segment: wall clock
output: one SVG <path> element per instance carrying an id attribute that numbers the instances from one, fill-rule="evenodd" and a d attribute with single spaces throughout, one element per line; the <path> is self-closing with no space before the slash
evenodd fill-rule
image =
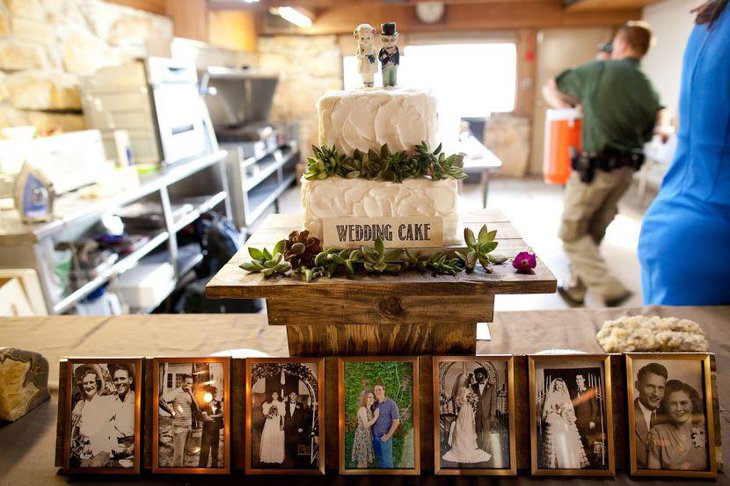
<path id="1" fill-rule="evenodd" d="M 428 1 L 426 2 L 420 2 L 416 4 L 416 15 L 421 22 L 428 24 L 436 23 L 442 19 L 446 8 L 442 2 L 432 1 Z"/>

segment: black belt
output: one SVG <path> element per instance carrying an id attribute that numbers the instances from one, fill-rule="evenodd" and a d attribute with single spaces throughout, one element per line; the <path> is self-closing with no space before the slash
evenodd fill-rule
<path id="1" fill-rule="evenodd" d="M 629 167 L 635 170 L 640 170 L 645 158 L 643 152 L 623 152 L 612 150 L 606 150 L 599 152 L 584 152 L 579 154 L 575 150 L 571 148 L 571 165 L 572 169 L 580 174 L 582 183 L 591 183 L 595 176 L 595 171 L 600 170 L 608 172 L 625 167 Z"/>

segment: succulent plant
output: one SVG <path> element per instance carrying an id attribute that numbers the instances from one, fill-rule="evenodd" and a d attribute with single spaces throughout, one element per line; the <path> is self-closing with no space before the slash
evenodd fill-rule
<path id="1" fill-rule="evenodd" d="M 338 174 L 340 168 L 346 161 L 348 157 L 338 152 L 335 146 L 329 147 L 320 147 L 312 146 L 313 156 L 308 158 L 308 168 L 304 175 L 307 180 L 322 180 L 334 175 Z"/>
<path id="2" fill-rule="evenodd" d="M 251 273 L 261 273 L 267 278 L 279 275 L 288 276 L 292 267 L 288 262 L 284 261 L 284 256 L 283 252 L 286 244 L 286 240 L 281 240 L 275 246 L 272 252 L 264 248 L 263 250 L 255 248 L 249 247 L 249 253 L 252 259 L 251 261 L 242 263 L 239 267 Z"/>
<path id="3" fill-rule="evenodd" d="M 345 159 L 340 166 L 339 175 L 344 178 L 350 178 L 348 179 L 363 177 L 363 164 L 364 154 L 356 148 L 352 156 Z"/>
<path id="4" fill-rule="evenodd" d="M 398 249 L 385 252 L 384 243 L 381 238 L 377 238 L 374 247 L 369 248 L 364 246 L 359 250 L 356 250 L 351 257 L 363 262 L 366 271 L 372 273 L 382 273 L 386 272 L 393 273 L 398 273 L 401 269 L 400 261 L 403 251 Z"/>
<path id="5" fill-rule="evenodd" d="M 458 179 L 464 179 L 468 177 L 463 170 L 463 155 L 459 154 L 454 154 L 447 157 L 442 151 L 442 143 L 432 152 L 424 141 L 416 147 L 416 157 L 418 158 L 421 169 L 426 171 L 433 180 L 441 180 L 449 178 Z"/>
<path id="6" fill-rule="evenodd" d="M 288 238 L 285 242 L 284 259 L 291 264 L 293 269 L 297 269 L 302 266 L 312 267 L 316 256 L 322 251 L 322 246 L 319 239 L 310 235 L 309 231 L 305 230 L 303 231 L 294 231 L 290 233 Z"/>
<path id="7" fill-rule="evenodd" d="M 484 269 L 489 273 L 493 272 L 492 263 L 499 264 L 503 263 L 508 258 L 490 254 L 498 246 L 498 242 L 494 241 L 498 230 L 489 231 L 486 224 L 480 230 L 477 238 L 469 227 L 464 229 L 464 237 L 467 247 L 466 251 L 461 252 L 457 252 L 457 257 L 464 262 L 467 272 L 473 271 L 477 263 L 481 264 Z"/>

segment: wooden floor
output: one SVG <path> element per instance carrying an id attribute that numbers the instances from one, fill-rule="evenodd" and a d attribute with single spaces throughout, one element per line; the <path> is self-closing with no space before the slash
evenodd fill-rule
<path id="1" fill-rule="evenodd" d="M 544 184 L 541 179 L 505 179 L 495 178 L 490 181 L 488 208 L 502 210 L 525 240 L 548 266 L 559 280 L 569 276 L 568 262 L 557 235 L 562 208 L 562 187 Z M 628 307 L 641 306 L 640 271 L 637 254 L 637 246 L 643 208 L 638 204 L 638 199 L 633 188 L 622 200 L 619 215 L 609 228 L 602 246 L 602 254 L 612 265 L 615 274 L 635 294 L 622 305 Z M 496 296 L 495 311 L 563 309 L 568 307 L 558 295 L 538 294 L 534 295 Z M 281 213 L 301 213 L 298 185 L 285 193 L 280 202 Z M 481 192 L 478 184 L 465 184 L 462 199 L 462 209 L 478 208 L 481 203 Z M 602 307 L 602 302 L 588 294 L 586 307 Z"/>

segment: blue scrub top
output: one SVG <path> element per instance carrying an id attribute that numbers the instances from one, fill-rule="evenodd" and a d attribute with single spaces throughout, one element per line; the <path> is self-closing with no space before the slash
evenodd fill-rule
<path id="1" fill-rule="evenodd" d="M 658 195 L 645 216 L 639 242 L 639 254 L 642 270 L 642 288 L 644 304 L 683 305 L 713 305 L 730 304 L 730 22 L 730 5 L 710 28 L 706 25 L 696 25 L 689 39 L 684 58 L 680 100 L 678 144 L 676 155 L 665 177 Z"/>

